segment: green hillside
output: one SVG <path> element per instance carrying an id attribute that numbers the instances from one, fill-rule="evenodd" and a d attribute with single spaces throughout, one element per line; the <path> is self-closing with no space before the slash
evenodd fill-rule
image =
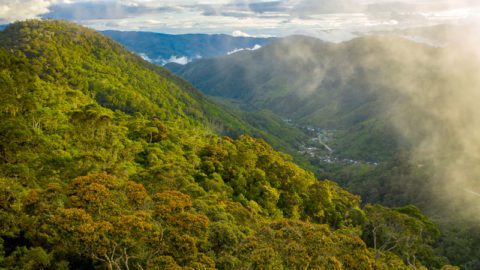
<path id="1" fill-rule="evenodd" d="M 297 148 L 297 152 L 307 152 L 307 157 L 321 178 L 330 177 L 364 196 L 363 190 L 371 192 L 372 185 L 362 186 L 360 178 L 374 177 L 369 182 L 375 181 L 379 185 L 387 180 L 380 180 L 376 164 L 409 156 L 424 144 L 429 144 L 429 134 L 436 134 L 443 138 L 442 143 L 450 153 L 457 152 L 454 140 L 460 139 L 460 134 L 447 143 L 448 133 L 458 133 L 462 128 L 453 129 L 450 122 L 442 129 L 443 122 L 451 120 L 442 109 L 454 110 L 463 102 L 451 97 L 454 89 L 466 95 L 472 92 L 478 80 L 475 71 L 477 64 L 466 50 L 431 47 L 394 36 L 367 36 L 339 44 L 332 44 L 308 37 L 295 36 L 280 40 L 256 51 L 239 53 L 222 58 L 199 60 L 174 71 L 208 95 L 234 101 L 245 111 L 269 110 L 279 117 L 289 120 L 295 128 L 306 130 L 312 139 L 304 145 L 305 150 Z M 397 192 L 388 193 L 384 189 L 382 203 L 403 202 L 399 204 L 429 202 L 429 197 L 418 200 L 397 200 L 393 197 Z M 331 152 L 323 149 L 326 144 Z M 447 51 L 457 51 L 458 55 Z"/>
<path id="2" fill-rule="evenodd" d="M 0 140 L 0 268 L 9 269 L 404 269 L 429 267 L 435 270 L 448 262 L 436 255 L 432 247 L 439 238 L 439 230 L 413 206 L 391 209 L 376 205 L 360 206 L 360 198 L 349 193 L 330 181 L 317 181 L 312 174 L 294 164 L 289 156 L 275 151 L 264 141 L 242 136 L 236 140 L 216 135 L 215 128 L 228 113 L 201 96 L 198 92 L 164 70 L 147 63 L 110 40 L 91 30 L 66 22 L 34 20 L 12 24 L 0 34 Z"/>
<path id="3" fill-rule="evenodd" d="M 480 118 L 477 112 L 480 82 L 478 72 L 480 65 L 476 35 L 470 35 L 473 29 L 451 35 L 434 27 L 433 35 L 439 33 L 449 42 L 447 47 L 432 46 L 391 35 L 371 35 L 338 44 L 332 44 L 308 37 L 288 37 L 256 51 L 239 53 L 221 58 L 203 60 L 175 69 L 176 73 L 190 81 L 205 93 L 247 111 L 269 110 L 295 127 L 305 131 L 310 138 L 296 150 L 309 161 L 320 179 L 332 179 L 350 191 L 361 195 L 364 202 L 379 203 L 393 207 L 413 203 L 433 217 L 447 232 L 442 241 L 441 250 L 465 269 L 476 269 L 480 267 L 478 248 L 478 212 L 479 198 L 478 181 L 480 174 L 478 152 L 480 145 L 478 134 Z M 429 29 L 419 29 L 425 33 Z"/>
<path id="4" fill-rule="evenodd" d="M 383 129 L 376 126 L 388 126 L 388 119 L 385 119 L 383 100 L 387 99 L 392 91 L 391 85 L 386 85 L 385 74 L 397 73 L 398 68 L 404 65 L 411 66 L 418 60 L 407 55 L 407 49 L 401 54 L 392 51 L 402 46 L 415 50 L 421 49 L 429 53 L 427 48 L 408 41 L 396 38 L 384 38 L 368 37 L 337 45 L 326 43 L 313 38 L 297 36 L 283 39 L 254 52 L 244 52 L 221 58 L 201 60 L 174 71 L 191 82 L 208 95 L 234 99 L 242 102 L 246 110 L 267 109 L 284 118 L 289 118 L 302 125 L 312 125 L 326 129 L 333 129 L 341 131 L 337 145 L 338 155 L 349 158 L 371 161 L 385 160 L 391 158 L 397 150 L 396 138 L 384 134 Z M 358 143 L 348 146 L 352 137 L 368 137 L 382 137 L 382 140 L 374 140 L 375 144 L 368 147 L 366 143 Z M 401 42 L 394 48 L 389 48 L 388 43 Z"/>

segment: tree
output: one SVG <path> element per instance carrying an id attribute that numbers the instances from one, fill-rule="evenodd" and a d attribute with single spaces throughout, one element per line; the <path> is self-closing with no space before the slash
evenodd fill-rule
<path id="1" fill-rule="evenodd" d="M 367 243 L 371 243 L 372 247 L 375 252 L 375 257 L 378 262 L 382 253 L 392 252 L 400 256 L 406 264 L 413 268 L 421 267 L 418 257 L 424 253 L 426 249 L 431 249 L 430 245 L 439 236 L 438 230 L 425 216 L 421 215 L 418 209 L 413 206 L 408 206 L 403 208 L 391 209 L 378 205 L 366 205 L 365 210 L 368 219 L 364 236 Z"/>

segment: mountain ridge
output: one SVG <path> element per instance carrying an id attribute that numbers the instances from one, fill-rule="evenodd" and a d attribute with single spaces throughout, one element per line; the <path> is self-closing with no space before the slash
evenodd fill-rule
<path id="1" fill-rule="evenodd" d="M 311 267 L 374 269 L 409 269 L 407 256 L 418 258 L 414 265 L 422 268 L 424 263 L 439 268 L 448 262 L 434 254 L 432 246 L 438 239 L 438 229 L 413 206 L 391 209 L 373 205 L 361 209 L 359 197 L 349 193 L 330 181 L 317 181 L 313 174 L 292 163 L 289 156 L 276 151 L 264 141 L 245 136 L 234 139 L 217 135 L 203 108 L 198 92 L 186 83 L 160 68 L 146 62 L 109 39 L 89 29 L 70 23 L 48 20 L 33 20 L 13 24 L 0 34 L 0 92 L 2 105 L 0 109 L 0 187 L 0 266 L 9 269 L 133 269 L 241 269 L 281 267 L 288 269 Z M 415 250 L 408 244 L 390 247 L 390 251 L 379 248 L 372 249 L 372 234 L 381 236 L 372 228 L 383 225 L 388 218 L 399 226 L 389 226 L 380 234 L 399 241 L 415 238 Z"/>
<path id="2" fill-rule="evenodd" d="M 237 37 L 224 34 L 189 34 L 175 35 L 151 32 L 123 31 L 106 30 L 101 32 L 112 38 L 151 62 L 163 65 L 171 62 L 184 64 L 198 59 L 215 57 L 228 54 L 236 50 L 249 49 L 257 46 L 263 46 L 275 40 L 276 38 Z"/>
<path id="3" fill-rule="evenodd" d="M 370 79 L 366 78 L 368 73 L 366 67 L 371 59 L 371 43 L 380 43 L 375 37 L 365 37 L 339 44 L 327 43 L 311 37 L 290 37 L 271 44 L 257 51 L 211 59 L 206 59 L 181 67 L 175 67 L 173 71 L 191 82 L 208 95 L 233 99 L 242 103 L 246 110 L 269 109 L 281 117 L 292 119 L 303 125 L 314 125 L 318 127 L 330 129 L 345 129 L 352 126 L 359 125 L 376 114 L 375 112 L 384 109 L 377 105 L 380 91 L 374 92 L 370 90 Z M 392 152 L 383 154 L 379 148 L 376 154 L 365 156 L 360 153 L 369 153 L 363 149 L 350 157 L 376 161 L 392 157 Z M 398 38 L 388 37 L 393 42 L 400 42 L 424 48 L 417 44 Z M 356 59 L 356 67 L 350 65 L 350 59 Z M 383 149 L 392 149 L 391 146 L 384 145 Z M 380 81 L 378 76 L 371 81 Z M 345 80 L 353 80 L 346 83 Z"/>
<path id="4" fill-rule="evenodd" d="M 328 44 L 309 38 L 277 41 L 256 51 L 195 62 L 173 70 L 207 94 L 248 111 L 269 110 L 292 125 L 310 131 L 310 139 L 297 150 L 310 161 L 320 179 L 325 178 L 333 179 L 352 192 L 360 194 L 365 201 L 385 204 L 392 207 L 413 203 L 425 211 L 438 222 L 445 225 L 444 251 L 459 264 L 468 269 L 476 269 L 479 265 L 475 255 L 459 255 L 476 253 L 478 238 L 473 239 L 461 249 L 456 243 L 457 239 L 466 239 L 478 222 L 476 211 L 478 197 L 469 192 L 477 185 L 476 154 L 467 150 L 477 144 L 477 137 L 471 137 L 478 129 L 475 98 L 478 94 L 480 59 L 475 41 L 478 36 L 455 33 L 453 37 L 446 35 L 443 39 L 453 41 L 446 46 L 432 46 L 389 34 L 366 36 L 338 44 Z"/>

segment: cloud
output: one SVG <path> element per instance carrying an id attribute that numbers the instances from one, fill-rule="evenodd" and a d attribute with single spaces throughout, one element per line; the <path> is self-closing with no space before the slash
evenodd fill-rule
<path id="1" fill-rule="evenodd" d="M 146 53 L 137 53 L 141 58 L 149 62 L 162 65 L 162 66 L 167 64 L 170 63 L 176 63 L 181 65 L 185 65 L 189 63 L 191 61 L 188 57 L 184 56 L 171 56 L 170 58 L 166 59 L 160 57 L 160 58 L 153 59 L 149 57 Z"/>
<path id="2" fill-rule="evenodd" d="M 232 32 L 232 36 L 237 37 L 250 37 L 252 36 L 248 34 L 239 30 L 236 30 Z"/>
<path id="3" fill-rule="evenodd" d="M 0 0 L 0 23 L 38 17 L 71 20 L 97 29 L 139 30 L 172 33 L 190 33 L 194 32 L 213 33 L 231 33 L 239 28 L 254 36 L 283 36 L 293 34 L 308 33 L 315 36 L 324 35 L 324 31 L 336 30 L 348 32 L 379 30 L 398 27 L 422 26 L 460 20 L 480 14 L 480 0 L 328 0 Z"/>
<path id="4" fill-rule="evenodd" d="M 296 5 L 291 9 L 291 13 L 295 15 L 306 16 L 304 15 L 319 14 L 346 13 L 355 13 L 364 11 L 364 7 L 361 3 L 361 1 L 355 0 L 319 0 L 315 1 L 311 0 L 302 0 Z"/>
<path id="5" fill-rule="evenodd" d="M 170 63 L 174 63 L 182 65 L 185 65 L 189 63 L 190 62 L 188 58 L 185 56 L 178 57 L 176 56 L 171 56 L 170 58 L 162 61 L 162 65 L 164 65 Z"/>
<path id="6" fill-rule="evenodd" d="M 133 15 L 140 14 L 145 11 L 144 8 L 137 6 L 126 6 L 118 3 L 94 2 L 80 2 L 78 3 L 71 3 L 54 5 L 50 8 L 48 13 L 43 14 L 43 17 L 55 19 L 76 20 L 112 19 L 121 19 Z"/>
<path id="7" fill-rule="evenodd" d="M 157 7 L 153 8 L 135 3 L 107 2 L 90 1 L 86 2 L 62 3 L 53 5 L 49 8 L 49 12 L 42 15 L 42 17 L 46 18 L 70 20 L 74 20 L 78 21 L 89 20 L 116 19 L 121 19 L 135 16 L 139 16 L 151 14 L 152 15 L 171 12 L 178 12 L 180 10 L 174 6 Z"/>
<path id="8" fill-rule="evenodd" d="M 138 53 L 139 56 L 143 59 L 149 62 L 153 62 L 153 60 L 145 53 Z"/>
<path id="9" fill-rule="evenodd" d="M 262 46 L 258 44 L 255 45 L 251 48 L 237 48 L 229 52 L 227 52 L 227 56 L 228 55 L 234 54 L 238 52 L 247 50 L 248 51 L 252 51 L 257 50 L 261 48 L 262 48 Z"/>
<path id="10" fill-rule="evenodd" d="M 257 13 L 276 12 L 283 12 L 287 10 L 284 1 L 272 1 L 268 2 L 259 2 L 251 3 L 248 5 L 250 10 Z"/>
<path id="11" fill-rule="evenodd" d="M 38 15 L 43 13 L 48 12 L 50 6 L 60 1 L 55 0 L 0 0 L 0 22 L 4 23 L 19 20 L 34 18 L 38 17 Z"/>
<path id="12" fill-rule="evenodd" d="M 412 12 L 417 11 L 418 7 L 414 4 L 405 2 L 384 2 L 382 3 L 375 3 L 367 4 L 365 7 L 365 12 L 370 13 L 376 13 L 395 12 L 395 13 L 402 12 Z"/>

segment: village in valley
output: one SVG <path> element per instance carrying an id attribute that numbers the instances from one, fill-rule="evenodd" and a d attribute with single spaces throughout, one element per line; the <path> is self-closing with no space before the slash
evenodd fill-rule
<path id="1" fill-rule="evenodd" d="M 334 148 L 329 144 L 332 142 L 341 134 L 342 130 L 332 129 L 327 129 L 310 125 L 303 125 L 295 123 L 290 119 L 283 119 L 284 122 L 301 130 L 310 138 L 298 146 L 298 152 L 302 155 L 310 159 L 314 159 L 321 163 L 329 164 L 348 165 L 370 165 L 377 166 L 379 162 L 372 162 L 339 157 L 336 153 Z"/>

